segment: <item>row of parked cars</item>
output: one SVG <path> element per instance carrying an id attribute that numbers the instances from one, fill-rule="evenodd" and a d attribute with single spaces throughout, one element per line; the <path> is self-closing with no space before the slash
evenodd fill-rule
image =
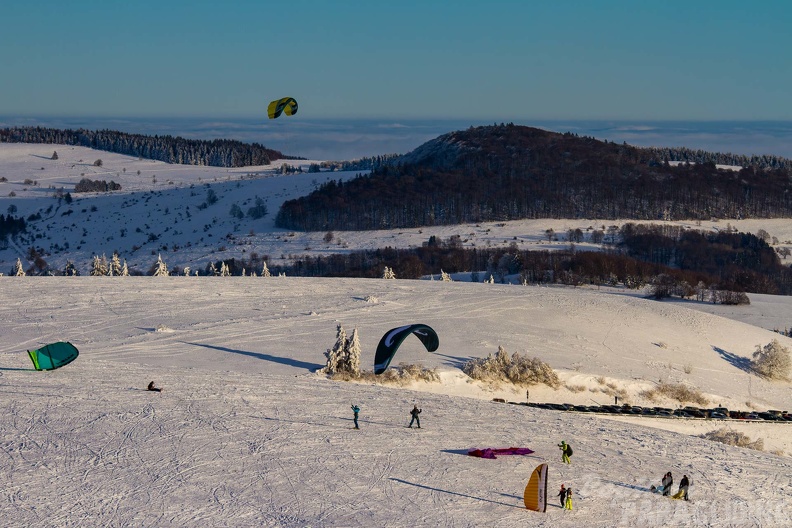
<path id="1" fill-rule="evenodd" d="M 788 411 L 770 410 L 765 412 L 733 411 L 723 407 L 718 407 L 709 409 L 690 406 L 675 409 L 662 407 L 645 407 L 629 405 L 582 405 L 547 403 L 536 403 L 530 402 L 518 404 L 538 408 L 565 411 L 571 411 L 589 413 L 603 413 L 629 415 L 637 415 L 663 417 L 702 418 L 717 419 L 748 420 L 761 420 L 781 422 L 792 422 L 792 416 Z"/>

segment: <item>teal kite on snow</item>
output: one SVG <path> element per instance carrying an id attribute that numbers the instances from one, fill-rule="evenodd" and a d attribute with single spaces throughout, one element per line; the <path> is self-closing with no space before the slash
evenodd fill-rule
<path id="1" fill-rule="evenodd" d="M 46 370 L 53 370 L 64 366 L 73 361 L 77 358 L 79 353 L 76 347 L 68 342 L 58 342 L 49 344 L 35 350 L 28 350 L 28 353 L 37 371 Z"/>

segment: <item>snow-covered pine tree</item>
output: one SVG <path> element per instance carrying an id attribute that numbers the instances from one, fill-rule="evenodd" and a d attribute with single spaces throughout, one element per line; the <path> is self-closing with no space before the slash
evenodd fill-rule
<path id="1" fill-rule="evenodd" d="M 102 259 L 98 255 L 94 255 L 92 261 L 90 273 L 90 276 L 103 276 L 107 274 L 107 270 L 105 265 L 107 260 L 103 263 Z"/>
<path id="2" fill-rule="evenodd" d="M 345 355 L 347 339 L 345 330 L 341 324 L 337 324 L 337 332 L 336 341 L 332 348 L 327 350 L 325 354 L 327 359 L 326 366 L 321 369 L 320 371 L 326 374 L 335 374 L 339 369 L 339 365 L 343 360 Z"/>
<path id="3" fill-rule="evenodd" d="M 496 283 L 495 282 L 494 278 L 492 274 L 491 273 L 489 279 L 485 280 L 485 283 L 492 284 Z"/>
<path id="4" fill-rule="evenodd" d="M 68 260 L 63 271 L 63 275 L 66 276 L 78 276 L 79 272 L 72 261 Z"/>
<path id="5" fill-rule="evenodd" d="M 185 266 L 183 270 L 184 276 L 189 276 L 190 274 L 190 268 L 189 266 Z"/>
<path id="6" fill-rule="evenodd" d="M 230 272 L 228 267 L 226 263 L 221 261 L 220 274 L 221 277 L 225 277 L 230 276 Z"/>
<path id="7" fill-rule="evenodd" d="M 118 253 L 114 251 L 111 259 L 109 268 L 110 272 L 109 274 L 115 276 L 120 276 L 122 272 L 122 267 Z"/>
<path id="8" fill-rule="evenodd" d="M 23 268 L 20 257 L 18 258 L 14 267 L 13 274 L 15 276 L 26 276 L 26 274 Z"/>
<path id="9" fill-rule="evenodd" d="M 121 276 L 128 276 L 130 275 L 126 261 L 125 259 L 121 268 L 120 275 Z"/>
<path id="10" fill-rule="evenodd" d="M 453 281 L 449 274 L 445 272 L 441 269 L 441 280 L 444 282 L 453 282 Z"/>
<path id="11" fill-rule="evenodd" d="M 158 254 L 158 258 L 153 275 L 154 276 L 169 276 L 169 272 L 167 266 L 163 261 L 160 254 Z"/>
<path id="12" fill-rule="evenodd" d="M 360 377 L 360 363 L 361 347 L 357 328 L 354 328 L 351 337 L 348 339 L 346 349 L 345 370 L 355 377 Z"/>
<path id="13" fill-rule="evenodd" d="M 262 273 L 261 271 L 261 277 L 270 277 L 271 275 L 266 262 L 265 260 L 263 263 Z"/>
<path id="14" fill-rule="evenodd" d="M 210 262 L 209 265 L 209 274 L 212 276 L 217 276 L 218 274 L 218 272 L 213 262 Z"/>

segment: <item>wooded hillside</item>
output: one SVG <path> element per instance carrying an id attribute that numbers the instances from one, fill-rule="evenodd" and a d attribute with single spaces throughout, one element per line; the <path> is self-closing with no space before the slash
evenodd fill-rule
<path id="1" fill-rule="evenodd" d="M 446 134 L 426 143 L 393 163 L 347 182 L 331 181 L 307 196 L 284 203 L 276 218 L 278 227 L 299 230 L 352 230 L 400 228 L 533 218 L 665 219 L 749 218 L 789 216 L 792 212 L 791 171 L 783 166 L 772 168 L 746 167 L 739 171 L 716 168 L 713 162 L 671 166 L 664 159 L 666 153 L 657 149 L 645 149 L 588 138 L 569 133 L 561 134 L 533 128 L 508 124 L 473 128 Z"/>

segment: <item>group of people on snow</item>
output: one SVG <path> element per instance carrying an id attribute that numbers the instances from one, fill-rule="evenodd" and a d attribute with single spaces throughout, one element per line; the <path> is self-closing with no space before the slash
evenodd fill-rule
<path id="1" fill-rule="evenodd" d="M 560 504 L 563 509 L 572 510 L 572 488 L 565 488 L 565 484 L 562 484 L 558 496 L 560 499 Z"/>
<path id="2" fill-rule="evenodd" d="M 653 485 L 649 488 L 654 492 L 660 492 L 664 496 L 671 496 L 671 498 L 688 500 L 688 493 L 690 482 L 687 475 L 683 475 L 683 477 L 679 483 L 678 491 L 673 495 L 670 494 L 674 480 L 671 472 L 667 472 L 661 480 L 661 486 L 657 487 Z"/>
<path id="3" fill-rule="evenodd" d="M 410 412 L 411 420 L 408 426 L 410 428 L 412 428 L 413 423 L 417 423 L 417 428 L 421 428 L 420 422 L 419 415 L 423 410 L 419 408 L 415 404 L 413 408 Z M 351 408 L 353 412 L 354 429 L 359 429 L 359 425 L 358 421 L 360 409 L 358 405 L 352 404 Z"/>

